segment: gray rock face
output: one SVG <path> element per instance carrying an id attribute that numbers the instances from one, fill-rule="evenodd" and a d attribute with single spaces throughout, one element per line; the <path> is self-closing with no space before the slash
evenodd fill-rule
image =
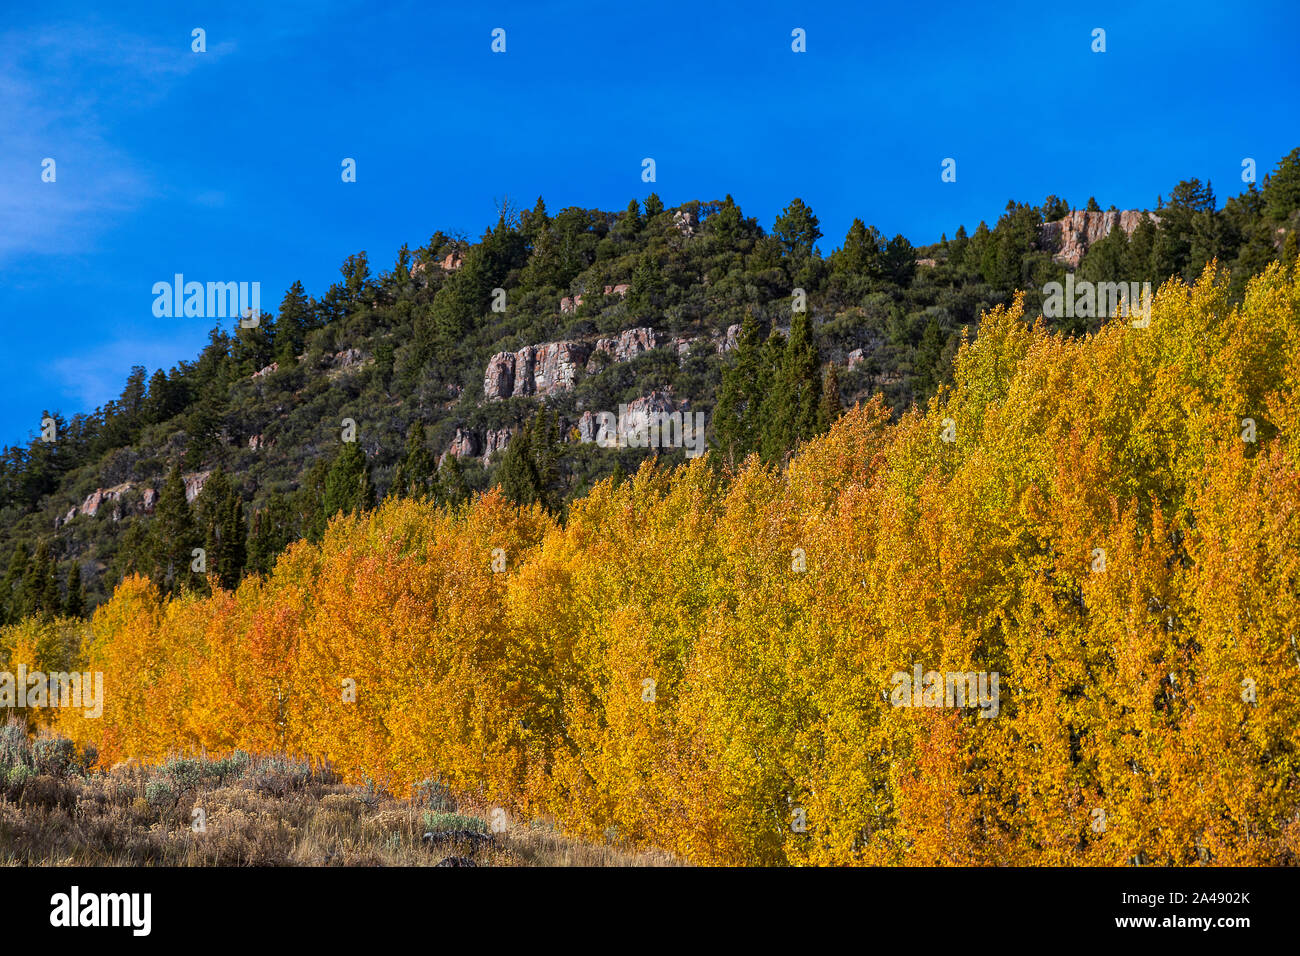
<path id="1" fill-rule="evenodd" d="M 484 444 L 484 464 L 488 464 L 497 453 L 503 451 L 509 443 L 511 434 L 509 428 L 502 428 L 487 431 Z"/>
<path id="2" fill-rule="evenodd" d="M 734 324 L 729 326 L 719 346 L 719 351 L 725 353 L 735 349 L 738 345 L 738 338 L 741 328 L 741 324 Z"/>
<path id="3" fill-rule="evenodd" d="M 625 362 L 646 351 L 656 348 L 656 335 L 654 330 L 648 326 L 626 330 L 613 337 L 598 339 L 595 346 L 595 352 L 605 353 L 611 362 Z M 586 366 L 586 372 L 591 373 L 597 370 L 599 366 L 593 354 Z"/>
<path id="4" fill-rule="evenodd" d="M 363 358 L 363 354 L 359 349 L 353 348 L 350 348 L 337 352 L 333 357 L 332 363 L 335 368 L 342 369 L 350 368 L 361 363 Z"/>
<path id="5" fill-rule="evenodd" d="M 591 350 L 590 345 L 574 342 L 555 342 L 539 346 L 536 351 L 536 362 L 534 372 L 534 389 L 536 394 L 545 396 L 573 388 L 579 367 L 584 367 Z"/>
<path id="6" fill-rule="evenodd" d="M 601 368 L 602 362 L 595 357 L 599 354 L 605 355 L 604 363 L 628 361 L 663 344 L 653 328 L 640 327 L 626 330 L 614 336 L 600 338 L 595 343 L 576 341 L 559 341 L 524 347 L 514 352 L 500 352 L 491 357 L 485 370 L 484 393 L 486 401 L 499 401 L 514 397 L 545 397 L 572 389 L 580 373 L 593 374 Z M 671 340 L 680 358 L 689 352 L 692 340 L 682 337 Z"/>
<path id="7" fill-rule="evenodd" d="M 1042 247 L 1054 253 L 1054 260 L 1076 268 L 1088 247 L 1108 235 L 1112 229 L 1119 227 L 1129 236 L 1146 217 L 1158 224 L 1161 217 L 1143 210 L 1100 211 L 1074 210 L 1061 220 L 1045 223 L 1040 227 L 1039 241 Z"/>
<path id="8" fill-rule="evenodd" d="M 458 458 L 479 456 L 481 442 L 479 437 L 476 433 L 458 427 L 455 431 L 448 453 Z"/>
<path id="9" fill-rule="evenodd" d="M 502 400 L 513 395 L 515 376 L 515 353 L 501 352 L 491 356 L 485 373 L 484 393 L 486 400 Z"/>
<path id="10" fill-rule="evenodd" d="M 204 472 L 191 474 L 182 476 L 185 487 L 185 491 L 187 503 L 192 503 L 198 497 L 211 474 L 210 470 Z"/>

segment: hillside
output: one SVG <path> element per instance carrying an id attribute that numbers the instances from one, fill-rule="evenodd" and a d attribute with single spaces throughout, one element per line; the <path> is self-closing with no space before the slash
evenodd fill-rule
<path id="1" fill-rule="evenodd" d="M 0 631 L 7 668 L 103 674 L 102 713 L 28 699 L 28 718 L 98 752 L 100 761 L 161 760 L 178 751 L 292 753 L 329 761 L 347 781 L 385 780 L 400 796 L 434 775 L 454 792 L 477 793 L 518 818 L 548 818 L 587 840 L 609 834 L 701 864 L 1294 865 L 1300 858 L 1300 697 L 1300 443 L 1300 266 L 1272 262 L 1235 303 L 1231 273 L 1207 267 L 1195 283 L 1165 282 L 1144 318 L 1115 316 L 1093 335 L 1071 336 L 1024 314 L 1021 301 L 989 311 L 953 360 L 952 384 L 898 417 L 878 398 L 852 408 L 780 466 L 753 455 L 734 470 L 704 456 L 678 467 L 646 460 L 629 479 L 611 475 L 558 516 L 539 503 L 518 507 L 498 488 L 455 507 L 407 496 L 334 518 L 318 542 L 295 542 L 266 575 L 165 598 L 148 578 L 129 576 L 88 625 L 74 618 L 33 617 Z"/>
<path id="2" fill-rule="evenodd" d="M 826 430 L 840 410 L 879 393 L 895 417 L 948 382 L 957 345 L 986 309 L 1009 304 L 1018 288 L 1031 315 L 1041 309 L 1044 287 L 1074 272 L 1080 281 L 1160 282 L 1172 275 L 1192 280 L 1212 257 L 1229 270 L 1229 295 L 1239 301 L 1247 278 L 1278 257 L 1292 261 L 1300 202 L 1299 149 L 1281 161 L 1272 175 L 1219 208 L 1207 183 L 1182 182 L 1150 212 L 1075 209 L 1053 196 L 1036 206 L 1012 202 L 996 223 L 919 247 L 856 222 L 837 249 L 823 256 L 816 215 L 796 199 L 767 231 L 729 198 L 666 209 L 654 195 L 620 212 L 503 208 L 497 225 L 475 242 L 438 232 L 415 250 L 403 246 L 390 270 L 375 270 L 365 252 L 347 258 L 338 282 L 314 296 L 296 284 L 256 329 L 214 329 L 202 354 L 167 371 L 136 368 L 118 399 L 91 413 L 48 413 L 56 439 L 5 449 L 0 462 L 0 613 L 10 622 L 33 612 L 87 613 L 130 572 L 148 573 L 170 593 L 209 587 L 206 574 L 190 571 L 192 549 L 204 547 L 211 570 L 229 588 L 250 572 L 268 573 L 276 555 L 296 539 L 319 541 L 330 516 L 413 490 L 453 502 L 498 484 L 518 502 L 540 501 L 557 514 L 611 472 L 632 473 L 655 450 L 600 447 L 598 414 L 702 413 L 715 457 L 738 461 L 751 451 L 779 463 L 802 441 Z M 1065 332 L 1095 331 L 1104 316 L 1049 319 Z M 686 460 L 687 448 L 659 449 L 666 463 Z"/>

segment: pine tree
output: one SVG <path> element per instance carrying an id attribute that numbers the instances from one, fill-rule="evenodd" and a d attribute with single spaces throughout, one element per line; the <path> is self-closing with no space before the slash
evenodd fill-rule
<path id="1" fill-rule="evenodd" d="M 296 363 L 296 357 L 304 350 L 306 334 L 312 326 L 312 312 L 309 301 L 301 281 L 295 280 L 282 299 L 276 323 L 275 360 L 281 368 L 292 368 Z"/>
<path id="2" fill-rule="evenodd" d="M 794 315 L 789 339 L 785 343 L 777 362 L 774 345 L 769 363 L 777 368 L 771 386 L 767 391 L 761 418 L 763 428 L 761 451 L 763 459 L 770 463 L 781 462 L 800 442 L 817 434 L 821 392 L 820 362 L 807 313 L 803 312 Z"/>
<path id="3" fill-rule="evenodd" d="M 302 536 L 312 543 L 319 543 L 323 537 L 330 516 L 326 514 L 324 506 L 325 484 L 331 468 L 331 463 L 323 458 L 319 458 L 307 471 L 295 496 L 294 507 Z"/>
<path id="4" fill-rule="evenodd" d="M 56 615 L 60 612 L 62 604 L 55 574 L 55 564 L 46 542 L 43 540 L 38 542 L 33 558 L 27 568 L 23 583 L 24 598 L 23 602 L 28 614 L 38 614 L 46 616 Z"/>
<path id="5" fill-rule="evenodd" d="M 265 575 L 270 573 L 279 554 L 295 539 L 293 510 L 287 498 L 278 491 L 270 495 L 265 505 L 254 512 L 246 548 L 247 567 L 250 571 Z"/>
<path id="6" fill-rule="evenodd" d="M 824 432 L 839 419 L 842 414 L 842 407 L 840 397 L 840 389 L 837 366 L 833 363 L 828 366 L 823 380 L 821 397 L 818 416 L 818 432 Z"/>
<path id="7" fill-rule="evenodd" d="M 30 561 L 30 556 L 26 542 L 20 541 L 13 546 L 0 595 L 4 602 L 6 614 L 6 623 L 15 623 L 21 620 L 31 612 L 31 608 L 27 606 L 23 587 Z"/>
<path id="8" fill-rule="evenodd" d="M 773 234 L 778 240 L 787 255 L 805 257 L 813 255 L 816 241 L 822 236 L 817 218 L 801 198 L 795 198 L 783 211 L 774 223 Z"/>
<path id="9" fill-rule="evenodd" d="M 83 615 L 85 608 L 85 598 L 79 561 L 74 560 L 69 571 L 67 582 L 67 592 L 64 603 L 63 611 L 66 616 L 79 618 Z"/>
<path id="10" fill-rule="evenodd" d="M 322 500 L 322 513 L 325 524 L 340 512 L 349 514 L 374 507 L 374 490 L 369 477 L 369 466 L 365 453 L 357 442 L 345 442 L 325 479 Z"/>
<path id="11" fill-rule="evenodd" d="M 243 514 L 243 501 L 237 489 L 223 471 L 217 470 L 207 481 L 196 503 L 197 522 L 204 541 L 207 572 L 215 576 L 221 587 L 232 591 L 238 584 L 246 562 L 247 529 Z"/>
<path id="12" fill-rule="evenodd" d="M 723 371 L 714 417 L 714 446 L 729 462 L 738 463 L 758 448 L 760 437 L 761 382 L 762 340 L 763 330 L 752 310 L 747 310 L 739 332 L 733 363 Z"/>
<path id="13" fill-rule="evenodd" d="M 532 505 L 538 498 L 539 479 L 532 449 L 533 421 L 529 421 L 510 440 L 496 477 L 503 494 L 512 501 L 521 506 Z"/>
<path id="14" fill-rule="evenodd" d="M 441 466 L 438 471 L 436 485 L 436 498 L 439 502 L 455 507 L 468 500 L 470 496 L 470 490 L 464 478 L 458 458 L 453 455 L 448 454 L 444 458 Z"/>
<path id="15" fill-rule="evenodd" d="M 396 468 L 390 495 L 397 497 L 425 498 L 431 494 L 437 474 L 437 464 L 425 443 L 426 431 L 424 423 L 412 423 L 408 431 L 405 453 Z"/>
<path id="16" fill-rule="evenodd" d="M 160 492 L 150 530 L 150 577 L 164 594 L 177 594 L 184 588 L 195 584 L 191 576 L 194 549 L 200 546 L 201 537 L 194 522 L 179 465 L 173 465 Z"/>

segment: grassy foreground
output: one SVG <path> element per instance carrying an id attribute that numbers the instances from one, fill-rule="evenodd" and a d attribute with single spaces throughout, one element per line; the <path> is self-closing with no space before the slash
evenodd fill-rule
<path id="1" fill-rule="evenodd" d="M 427 782 L 412 799 L 397 800 L 380 785 L 346 786 L 329 767 L 281 756 L 254 757 L 238 752 L 225 758 L 176 758 L 152 767 L 134 761 L 98 770 L 94 750 L 80 751 L 67 739 L 51 735 L 29 737 L 22 722 L 12 720 L 0 730 L 0 865 L 447 866 L 658 866 L 678 864 L 668 853 L 625 850 L 612 843 L 601 845 L 570 839 L 545 822 L 510 820 L 471 799 L 456 799 L 436 782 Z"/>

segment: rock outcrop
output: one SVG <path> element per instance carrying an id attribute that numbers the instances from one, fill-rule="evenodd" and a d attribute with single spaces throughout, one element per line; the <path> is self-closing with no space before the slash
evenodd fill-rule
<path id="1" fill-rule="evenodd" d="M 592 349 L 589 344 L 570 341 L 560 341 L 533 346 L 527 346 L 515 352 L 502 352 L 492 356 L 485 371 L 484 392 L 486 400 L 502 400 L 513 397 L 547 396 L 572 388 L 579 368 L 584 368 Z"/>
<path id="2" fill-rule="evenodd" d="M 187 503 L 192 503 L 198 497 L 211 474 L 209 471 L 181 476 L 184 483 Z"/>
<path id="3" fill-rule="evenodd" d="M 647 327 L 640 327 L 623 331 L 616 336 L 598 339 L 593 353 L 586 366 L 586 371 L 590 373 L 598 370 L 595 353 L 604 353 L 611 362 L 626 362 L 638 355 L 656 348 L 656 335 L 654 329 Z"/>
<path id="4" fill-rule="evenodd" d="M 251 376 L 252 379 L 257 379 L 278 371 L 279 367 L 278 362 L 272 362 L 271 364 L 255 372 Z"/>
<path id="5" fill-rule="evenodd" d="M 94 517 L 105 502 L 115 502 L 134 487 L 132 483 L 126 482 L 107 489 L 98 489 L 87 497 L 79 509 L 80 514 Z"/>
<path id="6" fill-rule="evenodd" d="M 670 388 L 654 390 L 621 407 L 615 413 L 612 409 L 607 414 L 615 418 L 605 418 L 603 425 L 600 412 L 586 411 L 580 416 L 577 427 L 579 441 L 583 443 L 597 442 L 607 444 L 617 439 L 622 439 L 648 432 L 658 420 L 658 416 L 690 412 L 690 400 L 675 401 Z M 612 427 L 617 434 L 602 434 L 602 427 L 607 431 Z"/>
<path id="7" fill-rule="evenodd" d="M 475 457 L 480 454 L 480 439 L 476 433 L 458 427 L 455 431 L 448 453 L 458 458 Z"/>
<path id="8" fill-rule="evenodd" d="M 719 351 L 725 353 L 735 349 L 738 345 L 738 338 L 741 328 L 741 324 L 734 324 L 729 326 L 719 345 Z"/>
<path id="9" fill-rule="evenodd" d="M 487 365 L 484 382 L 484 392 L 486 400 L 502 400 L 513 396 L 514 392 L 516 353 L 502 352 L 492 356 Z"/>
<path id="10" fill-rule="evenodd" d="M 502 428 L 494 430 L 490 429 L 486 432 L 484 444 L 483 460 L 485 465 L 489 463 L 497 453 L 504 451 L 508 445 L 511 437 L 510 428 Z"/>
<path id="11" fill-rule="evenodd" d="M 113 504 L 111 516 L 113 521 L 118 521 L 123 513 L 122 498 L 137 486 L 131 482 L 125 482 L 109 488 L 100 488 L 88 495 L 81 506 L 72 506 L 65 515 L 55 520 L 56 529 L 68 523 L 80 514 L 94 518 L 105 504 Z M 142 491 L 138 511 L 143 514 L 152 514 L 157 504 L 158 492 L 150 486 L 145 486 Z M 206 474 L 202 477 L 206 480 Z"/>
<path id="12" fill-rule="evenodd" d="M 1040 227 L 1040 245 L 1053 253 L 1054 260 L 1075 269 L 1089 247 L 1106 236 L 1117 226 L 1129 236 L 1146 217 L 1158 224 L 1159 216 L 1142 210 L 1100 211 L 1074 210 L 1061 220 L 1045 223 Z"/>
<path id="13" fill-rule="evenodd" d="M 607 296 L 611 295 L 624 296 L 630 291 L 630 284 L 624 283 L 604 286 L 604 294 Z"/>
<path id="14" fill-rule="evenodd" d="M 689 210 L 678 210 L 673 213 L 673 222 L 676 227 L 684 236 L 689 237 L 693 236 L 695 230 L 696 220 Z"/>
<path id="15" fill-rule="evenodd" d="M 332 356 L 331 365 L 337 369 L 348 369 L 362 364 L 364 358 L 363 354 L 359 349 L 353 348 L 349 348 L 336 353 Z"/>

